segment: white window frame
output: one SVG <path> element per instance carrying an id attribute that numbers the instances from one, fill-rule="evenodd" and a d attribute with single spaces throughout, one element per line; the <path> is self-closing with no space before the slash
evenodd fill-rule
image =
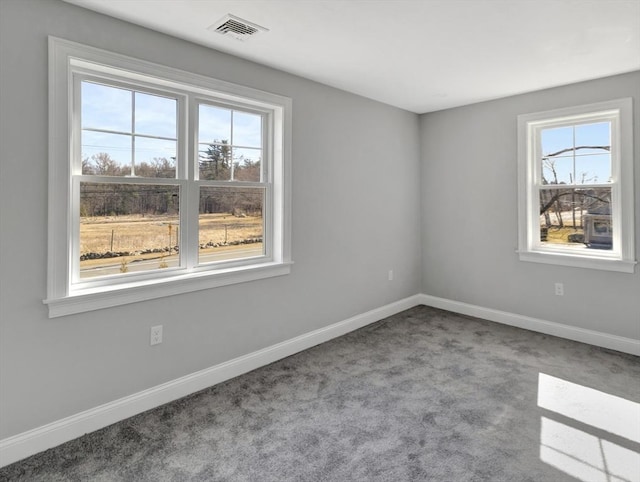
<path id="1" fill-rule="evenodd" d="M 183 293 L 289 274 L 291 267 L 291 98 L 273 94 L 86 46 L 49 36 L 49 150 L 48 263 L 47 298 L 43 301 L 49 307 L 49 317 L 56 317 Z M 122 178 L 122 182 L 173 185 L 180 187 L 180 239 L 182 267 L 80 281 L 74 273 L 78 270 L 79 196 L 79 180 L 100 180 L 100 176 L 82 176 L 79 146 L 79 81 L 88 76 L 123 84 L 128 88 L 169 93 L 178 99 L 178 157 L 176 178 Z M 267 192 L 264 205 L 264 255 L 225 263 L 198 263 L 198 190 L 201 185 L 230 185 L 222 181 L 199 181 L 197 162 L 197 103 L 218 103 L 233 109 L 262 113 L 264 120 L 263 183 L 236 182 L 237 186 L 262 184 Z"/>
<path id="2" fill-rule="evenodd" d="M 519 260 L 524 261 L 632 273 L 635 267 L 634 212 L 632 98 L 615 100 L 518 116 L 518 219 L 519 237 L 518 248 Z M 544 128 L 576 125 L 600 121 L 611 121 L 611 143 L 612 175 L 611 182 L 602 185 L 612 189 L 611 210 L 613 233 L 613 250 L 588 249 L 542 244 L 540 240 L 539 190 L 544 187 L 542 180 L 540 131 Z"/>

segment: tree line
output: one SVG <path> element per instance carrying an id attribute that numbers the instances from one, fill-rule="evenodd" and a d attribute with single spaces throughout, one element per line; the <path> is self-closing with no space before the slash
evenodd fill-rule
<path id="1" fill-rule="evenodd" d="M 84 217 L 113 216 L 138 214 L 143 215 L 176 215 L 179 211 L 179 188 L 175 186 L 121 183 L 103 183 L 81 182 L 80 189 L 80 215 Z M 260 188 L 240 187 L 231 185 L 220 187 L 202 187 L 200 195 L 200 213 L 228 213 L 234 215 L 262 215 L 264 190 Z M 237 181 L 260 181 L 260 161 L 253 161 L 242 158 L 231 165 L 230 146 L 222 144 L 210 144 L 199 156 L 200 178 L 208 180 L 228 180 L 232 178 Z M 131 175 L 131 165 L 121 165 L 107 153 L 99 153 L 83 159 L 81 172 L 85 175 L 98 175 L 122 177 Z M 135 163 L 135 173 L 136 177 L 155 178 L 176 178 L 175 158 L 155 158 L 149 162 Z"/>

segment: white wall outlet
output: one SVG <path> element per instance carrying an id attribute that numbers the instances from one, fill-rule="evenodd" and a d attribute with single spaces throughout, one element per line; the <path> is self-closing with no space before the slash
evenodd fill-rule
<path id="1" fill-rule="evenodd" d="M 391 281 L 394 279 L 394 275 L 393 270 L 389 270 L 388 273 L 388 280 Z"/>
<path id="2" fill-rule="evenodd" d="M 163 327 L 162 325 L 158 325 L 156 326 L 152 326 L 150 330 L 150 345 L 156 345 L 162 343 L 163 333 Z"/>
<path id="3" fill-rule="evenodd" d="M 564 287 L 563 283 L 561 283 L 557 282 L 556 284 L 555 282 L 555 295 L 559 296 L 563 296 L 564 294 Z"/>

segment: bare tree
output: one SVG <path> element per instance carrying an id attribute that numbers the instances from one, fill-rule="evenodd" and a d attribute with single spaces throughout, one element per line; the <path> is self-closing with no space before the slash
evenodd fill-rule
<path id="1" fill-rule="evenodd" d="M 93 169 L 94 173 L 98 175 L 106 175 L 117 176 L 122 175 L 122 169 L 118 162 L 111 158 L 111 156 L 107 153 L 101 152 L 91 156 L 91 162 Z"/>
<path id="2" fill-rule="evenodd" d="M 572 210 L 572 214 L 573 228 L 577 227 L 575 211 L 576 207 L 576 196 L 580 196 L 580 211 L 581 215 L 586 204 L 592 205 L 594 202 L 607 203 L 604 194 L 599 192 L 587 194 L 583 192 L 578 193 L 573 189 L 549 189 L 541 191 L 540 215 L 544 216 L 547 227 L 552 225 L 549 212 L 552 208 L 560 228 L 564 227 L 564 221 L 561 213 L 568 208 Z M 586 149 L 610 151 L 610 146 L 598 145 L 587 145 L 583 146 L 578 146 L 562 149 L 542 157 L 542 185 L 559 185 L 564 183 L 558 180 L 558 175 L 556 162 L 556 158 L 561 155 L 570 152 L 575 152 Z M 588 182 L 598 180 L 594 177 L 588 178 L 588 173 L 581 173 L 581 183 L 584 184 Z M 569 173 L 570 183 L 574 183 L 573 173 Z M 545 172 L 551 173 L 551 178 L 547 179 Z"/>

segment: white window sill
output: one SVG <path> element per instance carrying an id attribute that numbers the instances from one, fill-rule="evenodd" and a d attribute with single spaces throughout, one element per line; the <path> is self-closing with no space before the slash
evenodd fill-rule
<path id="1" fill-rule="evenodd" d="M 633 273 L 637 262 L 630 260 L 624 260 L 617 258 L 596 257 L 584 256 L 577 254 L 569 254 L 552 252 L 532 251 L 523 252 L 518 251 L 520 261 L 524 261 L 548 264 L 573 267 L 591 269 L 611 271 L 629 273 Z"/>
<path id="2" fill-rule="evenodd" d="M 274 262 L 226 269 L 197 273 L 183 274 L 150 281 L 115 285 L 108 287 L 79 290 L 61 298 L 43 300 L 49 309 L 49 318 L 53 318 L 73 314 L 148 300 L 185 293 L 273 277 L 290 274 L 292 262 L 278 263 Z"/>

